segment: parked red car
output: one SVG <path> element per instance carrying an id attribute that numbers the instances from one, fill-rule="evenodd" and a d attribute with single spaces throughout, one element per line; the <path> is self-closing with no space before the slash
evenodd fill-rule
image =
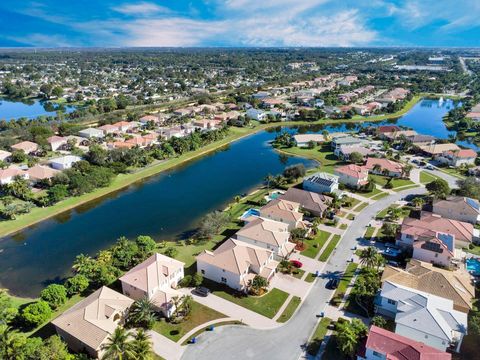
<path id="1" fill-rule="evenodd" d="M 290 260 L 290 262 L 293 266 L 297 268 L 301 268 L 303 265 L 303 263 L 297 260 Z"/>

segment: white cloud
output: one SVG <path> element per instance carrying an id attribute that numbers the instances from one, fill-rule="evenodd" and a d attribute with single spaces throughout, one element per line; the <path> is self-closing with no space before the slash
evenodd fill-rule
<path id="1" fill-rule="evenodd" d="M 171 13 L 170 9 L 166 7 L 157 5 L 158 4 L 147 2 L 140 2 L 138 3 L 126 4 L 118 6 L 113 8 L 114 11 L 127 15 L 137 16 L 139 15 L 143 16 L 152 15 L 156 15 L 160 13 L 166 14 Z"/>
<path id="2" fill-rule="evenodd" d="M 72 41 L 65 37 L 60 35 L 47 35 L 38 33 L 34 33 L 25 36 L 9 37 L 9 39 L 20 43 L 27 44 L 30 46 L 47 48 L 50 47 L 68 47 L 77 46 Z"/>

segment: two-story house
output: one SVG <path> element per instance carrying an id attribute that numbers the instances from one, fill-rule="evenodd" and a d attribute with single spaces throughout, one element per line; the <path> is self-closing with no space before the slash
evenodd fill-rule
<path id="1" fill-rule="evenodd" d="M 276 199 L 271 201 L 261 208 L 260 209 L 260 216 L 265 218 L 270 219 L 288 224 L 288 228 L 290 231 L 296 228 L 305 228 L 305 224 L 303 222 L 303 215 L 300 211 L 300 205 L 301 204 L 281 199 Z"/>
<path id="2" fill-rule="evenodd" d="M 473 224 L 480 222 L 480 205 L 478 201 L 470 198 L 464 197 L 450 197 L 445 200 L 437 200 L 433 202 L 432 208 L 432 212 L 441 216 L 447 218 L 459 221 L 466 222 Z"/>

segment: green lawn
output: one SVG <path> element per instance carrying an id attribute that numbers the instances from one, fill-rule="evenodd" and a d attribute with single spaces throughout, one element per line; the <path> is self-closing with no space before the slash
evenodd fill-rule
<path id="1" fill-rule="evenodd" d="M 345 200 L 343 200 L 349 203 L 351 204 L 348 206 L 343 206 L 349 209 L 351 209 L 353 208 L 360 203 L 360 200 L 355 198 L 349 198 Z"/>
<path id="2" fill-rule="evenodd" d="M 383 194 L 387 194 L 383 192 L 382 191 L 375 187 L 370 193 L 363 193 L 359 195 L 369 198 L 373 198 L 377 196 Z"/>
<path id="3" fill-rule="evenodd" d="M 389 210 L 394 208 L 398 208 L 399 206 L 398 204 L 394 204 L 388 207 L 389 208 L 384 209 L 381 211 L 376 215 L 376 219 L 382 219 L 386 217 L 388 213 Z"/>
<path id="4" fill-rule="evenodd" d="M 308 273 L 308 274 L 304 280 L 305 281 L 309 283 L 310 283 L 314 282 L 316 278 L 315 274 L 311 273 Z"/>
<path id="5" fill-rule="evenodd" d="M 163 319 L 155 323 L 153 330 L 166 337 L 176 342 L 191 330 L 200 325 L 216 319 L 225 318 L 225 315 L 210 308 L 196 302 L 193 302 L 191 312 L 187 319 L 178 324 L 173 324 L 168 322 Z"/>
<path id="6" fill-rule="evenodd" d="M 284 323 L 288 321 L 293 315 L 297 308 L 300 304 L 301 302 L 301 298 L 297 296 L 294 296 L 289 302 L 283 312 L 277 320 L 277 322 L 282 323 Z"/>
<path id="7" fill-rule="evenodd" d="M 389 194 L 385 192 L 380 192 L 375 195 L 376 196 L 371 196 L 370 198 L 374 200 L 379 200 L 383 198 L 388 196 Z"/>
<path id="8" fill-rule="evenodd" d="M 350 214 L 348 214 L 347 219 L 350 220 L 354 220 L 355 216 L 356 215 Z"/>
<path id="9" fill-rule="evenodd" d="M 420 182 L 423 184 L 427 184 L 439 178 L 435 175 L 431 173 L 425 171 L 421 171 L 420 174 Z"/>
<path id="10" fill-rule="evenodd" d="M 346 291 L 351 281 L 355 274 L 356 268 L 357 270 L 358 264 L 356 263 L 349 263 L 349 264 L 346 269 L 341 278 L 338 286 L 334 293 L 333 297 L 339 296 L 341 294 L 345 294 Z"/>
<path id="11" fill-rule="evenodd" d="M 356 212 L 360 212 L 370 204 L 365 202 L 363 203 L 362 203 L 355 208 L 354 211 Z"/>
<path id="12" fill-rule="evenodd" d="M 365 233 L 364 238 L 368 240 L 371 239 L 374 233 L 376 228 L 372 226 L 368 226 L 370 227 L 367 227 L 367 229 Z"/>
<path id="13" fill-rule="evenodd" d="M 463 248 L 463 251 L 474 254 L 480 256 L 480 246 L 472 244 L 471 244 L 469 248 Z"/>
<path id="14" fill-rule="evenodd" d="M 404 188 L 397 188 L 393 190 L 396 192 L 398 192 L 406 190 L 411 189 L 418 187 L 418 185 L 414 184 L 413 185 L 402 187 Z"/>
<path id="15" fill-rule="evenodd" d="M 258 313 L 271 319 L 275 316 L 288 297 L 289 294 L 276 288 L 271 289 L 267 294 L 258 297 L 249 295 L 248 296 L 220 284 L 204 280 L 204 285 L 211 289 L 212 293 L 229 301 Z"/>
<path id="16" fill-rule="evenodd" d="M 345 163 L 337 159 L 333 152 L 332 148 L 330 147 L 330 143 L 325 143 L 312 149 L 300 148 L 296 147 L 277 149 L 281 152 L 284 152 L 291 155 L 299 156 L 311 159 L 318 161 L 321 165 L 319 169 L 321 171 L 329 173 L 334 173 L 334 168 L 337 166 L 344 165 Z"/>
<path id="17" fill-rule="evenodd" d="M 339 228 L 343 230 L 346 230 L 348 227 L 348 225 L 344 223 L 343 223 L 339 225 Z M 354 219 L 349 219 L 352 220 Z"/>
<path id="18" fill-rule="evenodd" d="M 295 278 L 300 279 L 301 279 L 305 272 L 304 270 L 300 269 L 295 269 L 292 273 L 291 275 Z"/>
<path id="19" fill-rule="evenodd" d="M 327 261 L 331 254 L 333 250 L 334 250 L 341 238 L 339 235 L 334 235 L 328 244 L 325 249 L 322 253 L 319 258 L 319 261 L 323 261 L 323 262 Z"/>
<path id="20" fill-rule="evenodd" d="M 412 181 L 408 179 L 393 179 L 391 183 L 392 183 L 393 187 L 393 189 L 410 185 L 414 185 L 416 184 Z"/>
<path id="21" fill-rule="evenodd" d="M 327 317 L 323 317 L 317 325 L 313 334 L 308 343 L 307 347 L 307 351 L 311 356 L 315 356 L 318 352 L 320 348 L 322 342 L 328 330 L 328 327 L 332 320 Z"/>
<path id="22" fill-rule="evenodd" d="M 317 235 L 313 239 L 304 241 L 305 246 L 306 244 L 306 249 L 301 252 L 302 255 L 312 258 L 315 258 L 320 250 L 324 245 L 330 235 L 330 233 L 320 230 L 322 231 L 318 231 Z"/>

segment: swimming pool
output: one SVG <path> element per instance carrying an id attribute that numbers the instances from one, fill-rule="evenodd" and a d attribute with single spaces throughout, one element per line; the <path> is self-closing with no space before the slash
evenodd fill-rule
<path id="1" fill-rule="evenodd" d="M 466 267 L 467 271 L 474 275 L 480 275 L 480 262 L 479 260 L 474 258 L 471 258 L 466 260 Z"/>
<path id="2" fill-rule="evenodd" d="M 281 194 L 277 192 L 276 193 L 272 193 L 269 197 L 270 197 L 270 199 L 274 200 L 278 198 L 278 197 L 283 194 Z"/>
<path id="3" fill-rule="evenodd" d="M 260 215 L 260 214 L 259 210 L 252 208 L 251 208 L 244 212 L 240 218 L 242 220 L 244 220 L 252 216 L 259 217 Z"/>

